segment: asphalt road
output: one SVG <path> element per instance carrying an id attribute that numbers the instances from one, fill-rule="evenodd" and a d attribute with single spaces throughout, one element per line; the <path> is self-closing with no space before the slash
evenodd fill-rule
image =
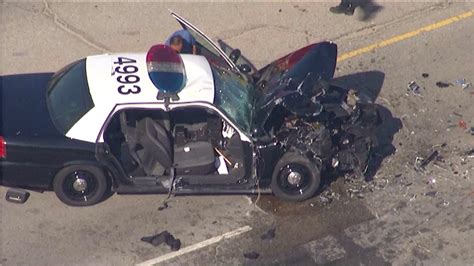
<path id="1" fill-rule="evenodd" d="M 169 248 L 152 246 L 140 241 L 140 237 L 166 230 L 182 240 L 183 249 L 247 225 L 253 229 L 241 234 L 169 259 L 164 263 L 195 264 L 330 264 L 343 265 L 426 264 L 472 265 L 474 244 L 474 159 L 463 156 L 464 152 L 474 147 L 474 138 L 456 125 L 460 119 L 474 127 L 474 94 L 455 85 L 438 89 L 436 82 L 452 82 L 462 77 L 474 83 L 474 16 L 372 51 L 365 52 L 339 63 L 335 82 L 371 91 L 379 104 L 385 107 L 385 122 L 382 132 L 386 147 L 393 145 L 396 152 L 387 156 L 390 148 L 379 150 L 380 157 L 384 157 L 373 178 L 373 191 L 354 197 L 346 191 L 350 183 L 339 178 L 325 189 L 340 197 L 329 204 L 323 204 L 320 196 L 300 204 L 282 203 L 270 196 L 260 197 L 255 205 L 256 198 L 243 196 L 173 197 L 167 210 L 158 210 L 165 195 L 129 196 L 114 195 L 103 203 L 87 208 L 73 208 L 60 203 L 52 192 L 33 192 L 26 205 L 18 205 L 0 201 L 0 265 L 129 265 L 170 254 Z M 340 55 L 472 10 L 474 3 L 378 3 L 382 7 L 362 20 L 364 14 L 359 8 L 353 17 L 329 14 L 330 3 L 185 3 L 42 3 L 1 3 L 0 22 L 1 75 L 55 71 L 72 61 L 91 54 L 124 51 L 145 51 L 152 45 L 161 42 L 179 26 L 168 13 L 168 7 L 185 17 L 214 39 L 219 38 L 238 48 L 257 66 L 261 66 L 286 53 L 310 43 L 326 39 L 338 42 Z M 415 157 L 425 155 L 435 145 L 444 158 L 437 166 L 431 165 L 422 173 L 414 171 L 412 165 Z M 413 79 L 423 87 L 419 96 L 407 93 L 406 86 Z M 263 241 L 260 236 L 271 228 L 275 228 L 275 238 Z M 243 253 L 256 252 L 260 255 L 256 260 L 245 259 Z M 0 187 L 0 195 L 7 190 Z"/>

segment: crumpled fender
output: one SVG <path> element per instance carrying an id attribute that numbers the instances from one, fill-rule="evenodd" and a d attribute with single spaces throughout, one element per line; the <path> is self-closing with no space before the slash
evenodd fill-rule
<path id="1" fill-rule="evenodd" d="M 259 126 L 263 125 L 271 112 L 274 106 L 283 102 L 285 98 L 291 99 L 291 102 L 296 102 L 307 103 L 310 98 L 315 94 L 314 87 L 320 84 L 327 84 L 333 77 L 335 72 L 337 57 L 337 45 L 331 42 L 322 42 L 307 46 L 289 54 L 277 60 L 258 71 L 256 75 L 257 83 L 256 89 L 261 90 L 261 96 L 257 103 L 257 112 L 256 121 Z"/>

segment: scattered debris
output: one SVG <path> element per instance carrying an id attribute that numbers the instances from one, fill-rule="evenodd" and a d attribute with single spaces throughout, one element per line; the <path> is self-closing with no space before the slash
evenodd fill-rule
<path id="1" fill-rule="evenodd" d="M 428 179 L 428 184 L 432 185 L 436 184 L 436 178 L 432 176 L 429 176 Z"/>
<path id="2" fill-rule="evenodd" d="M 426 196 L 432 197 L 436 197 L 438 195 L 438 191 L 428 191 L 430 192 L 426 192 L 425 195 Z"/>
<path id="3" fill-rule="evenodd" d="M 429 74 L 427 73 L 422 73 L 422 77 L 424 78 L 428 78 L 429 76 Z"/>
<path id="4" fill-rule="evenodd" d="M 21 204 L 25 203 L 28 199 L 30 195 L 31 194 L 27 191 L 20 189 L 8 189 L 5 196 L 6 201 L 16 203 L 21 203 Z"/>
<path id="5" fill-rule="evenodd" d="M 471 127 L 469 131 L 470 134 L 473 135 L 474 135 L 474 127 Z"/>
<path id="6" fill-rule="evenodd" d="M 333 191 L 330 191 L 330 189 L 325 189 L 319 196 L 320 201 L 322 205 L 326 205 L 331 203 L 335 200 L 339 200 L 340 196 L 339 194 Z"/>
<path id="7" fill-rule="evenodd" d="M 472 86 L 472 84 L 471 83 L 466 81 L 466 79 L 462 78 L 464 79 L 459 79 L 454 82 L 459 85 L 460 85 L 462 89 L 466 89 Z"/>
<path id="8" fill-rule="evenodd" d="M 438 157 L 439 153 L 437 150 L 432 151 L 429 156 L 425 158 L 421 157 L 416 157 L 415 162 L 415 170 L 424 170 L 425 167 L 432 161 Z"/>
<path id="9" fill-rule="evenodd" d="M 275 236 L 275 234 L 276 228 L 274 228 L 269 230 L 261 236 L 261 239 L 264 240 L 270 240 L 274 238 Z"/>
<path id="10" fill-rule="evenodd" d="M 436 86 L 440 88 L 446 88 L 453 85 L 452 83 L 448 83 L 439 81 L 437 83 L 436 81 Z"/>
<path id="11" fill-rule="evenodd" d="M 467 125 L 465 121 L 461 119 L 460 121 L 459 119 L 458 126 L 463 129 L 467 129 Z"/>
<path id="12" fill-rule="evenodd" d="M 244 254 L 244 257 L 248 259 L 254 260 L 258 258 L 260 255 L 259 253 L 255 252 L 248 252 Z"/>
<path id="13" fill-rule="evenodd" d="M 156 247 L 157 246 L 163 243 L 165 243 L 170 247 L 172 251 L 176 251 L 180 249 L 181 245 L 181 240 L 177 239 L 171 234 L 167 231 L 164 231 L 160 233 L 152 236 L 150 236 L 142 237 L 141 240 L 145 242 L 149 243 Z"/>
<path id="14" fill-rule="evenodd" d="M 472 158 L 474 158 L 474 149 L 472 149 L 466 153 L 467 157 Z"/>
<path id="15" fill-rule="evenodd" d="M 456 112 L 453 112 L 454 115 L 461 117 L 463 117 L 463 115 Z"/>
<path id="16" fill-rule="evenodd" d="M 411 81 L 408 85 L 407 90 L 417 95 L 421 94 L 420 93 L 420 89 L 421 89 L 419 85 L 414 81 Z"/>

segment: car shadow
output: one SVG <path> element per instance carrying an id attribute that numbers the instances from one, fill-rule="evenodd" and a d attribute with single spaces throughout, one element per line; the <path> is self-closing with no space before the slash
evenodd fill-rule
<path id="1" fill-rule="evenodd" d="M 376 140 L 375 146 L 372 151 L 367 170 L 364 175 L 367 181 L 371 181 L 380 167 L 384 159 L 389 156 L 394 154 L 396 150 L 395 146 L 393 144 L 394 135 L 403 127 L 403 125 L 400 119 L 393 116 L 389 109 L 381 105 L 377 104 L 377 108 L 381 119 L 381 124 L 377 127 L 375 132 Z"/>
<path id="2" fill-rule="evenodd" d="M 368 167 L 364 175 L 365 181 L 371 181 L 377 172 L 385 158 L 395 153 L 396 149 L 392 142 L 393 142 L 394 136 L 402 127 L 402 123 L 400 119 L 393 116 L 390 110 L 382 105 L 376 104 L 377 109 L 381 119 L 381 123 L 377 127 L 374 133 L 375 141 L 369 161 Z M 385 73 L 378 71 L 370 71 L 351 74 L 335 78 L 329 83 L 332 85 L 356 90 L 369 97 L 371 101 L 375 101 L 380 94 L 385 78 Z M 328 171 L 323 181 L 318 194 L 324 191 L 333 182 L 346 173 L 337 171 Z"/>
<path id="3" fill-rule="evenodd" d="M 333 85 L 349 89 L 354 89 L 361 92 L 366 95 L 371 99 L 369 100 L 375 101 L 380 93 L 385 79 L 385 73 L 378 71 L 368 71 L 366 72 L 362 72 L 356 73 L 334 78 L 330 83 Z"/>

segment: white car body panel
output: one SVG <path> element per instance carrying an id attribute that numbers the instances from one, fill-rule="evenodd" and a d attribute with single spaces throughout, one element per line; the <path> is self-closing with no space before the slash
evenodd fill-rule
<path id="1" fill-rule="evenodd" d="M 129 54 L 107 54 L 87 57 L 86 68 L 89 89 L 95 106 L 78 121 L 66 134 L 67 137 L 84 141 L 95 143 L 99 135 L 101 129 L 107 118 L 117 104 L 156 104 L 164 106 L 164 100 L 156 100 L 158 89 L 154 85 L 149 77 L 146 62 L 146 53 L 131 53 Z M 186 73 L 186 86 L 177 94 L 180 100 L 176 101 L 171 100 L 171 103 L 178 103 L 201 102 L 213 104 L 215 92 L 212 72 L 209 64 L 205 57 L 197 55 L 191 55 L 181 54 Z M 117 81 L 118 76 L 124 76 L 129 74 L 122 74 L 115 72 L 115 68 L 121 65 L 113 63 L 117 62 L 119 57 L 125 57 L 137 61 L 131 65 L 138 67 L 138 71 L 131 74 L 138 76 L 140 80 L 132 84 L 124 84 Z M 119 86 L 124 85 L 128 87 L 135 85 L 140 87 L 140 93 L 130 93 L 126 95 L 119 93 Z M 103 141 L 100 136 L 100 141 Z"/>

